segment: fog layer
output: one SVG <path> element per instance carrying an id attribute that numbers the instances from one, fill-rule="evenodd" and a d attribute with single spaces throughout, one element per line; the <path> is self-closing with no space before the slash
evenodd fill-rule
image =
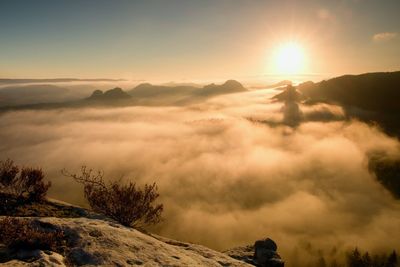
<path id="1" fill-rule="evenodd" d="M 177 239 L 199 243 L 221 250 L 250 243 L 257 239 L 268 236 L 277 241 L 282 256 L 288 260 L 289 266 L 297 266 L 324 253 L 325 257 L 334 257 L 342 251 L 355 246 L 371 250 L 382 250 L 400 248 L 400 205 L 367 169 L 370 154 L 381 153 L 390 158 L 399 157 L 399 142 L 385 135 L 377 128 L 355 121 L 343 121 L 343 113 L 340 107 L 324 105 L 311 107 L 298 106 L 303 121 L 294 128 L 285 125 L 291 114 L 281 103 L 269 103 L 270 89 L 213 98 L 203 103 L 185 107 L 136 107 L 105 109 L 72 109 L 45 111 L 19 111 L 0 114 L 0 142 L 1 159 L 12 158 L 19 164 L 41 166 L 53 182 L 51 197 L 79 204 L 84 204 L 81 187 L 59 173 L 63 167 L 74 173 L 83 165 L 104 171 L 109 178 L 133 179 L 139 183 L 157 182 L 165 208 L 164 221 L 153 230 L 160 234 Z"/>

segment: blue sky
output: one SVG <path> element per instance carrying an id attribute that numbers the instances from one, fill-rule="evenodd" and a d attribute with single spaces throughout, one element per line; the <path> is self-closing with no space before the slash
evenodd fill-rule
<path id="1" fill-rule="evenodd" d="M 310 0 L 298 1 L 232 0 L 168 0 L 124 1 L 84 0 L 80 1 L 44 0 L 29 1 L 13 0 L 0 0 L 0 77 L 31 78 L 75 77 L 82 78 L 91 77 L 176 80 L 187 79 L 212 79 L 258 77 L 278 74 L 274 68 L 272 52 L 283 43 L 295 41 L 303 48 L 307 63 L 300 74 L 311 74 L 332 75 L 373 71 L 387 71 L 400 69 L 400 35 L 400 1 L 355 0 L 323 1 Z"/>

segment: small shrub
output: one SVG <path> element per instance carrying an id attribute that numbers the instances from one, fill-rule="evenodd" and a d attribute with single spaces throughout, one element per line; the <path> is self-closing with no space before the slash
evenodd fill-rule
<path id="1" fill-rule="evenodd" d="M 64 175 L 71 177 L 76 181 L 84 185 L 84 195 L 89 204 L 94 211 L 104 214 L 126 226 L 139 227 L 146 225 L 159 223 L 163 209 L 163 204 L 155 204 L 156 199 L 159 197 L 156 184 L 145 184 L 143 188 L 136 187 L 136 183 L 130 182 L 126 184 L 122 184 L 118 182 L 110 182 L 106 183 L 103 178 L 103 172 L 92 173 L 94 172 L 83 167 L 80 175 L 70 174 L 64 170 Z"/>
<path id="2" fill-rule="evenodd" d="M 21 169 L 15 165 L 13 161 L 9 159 L 5 161 L 0 161 L 0 192 L 13 195 L 19 198 L 24 198 L 30 201 L 42 201 L 45 197 L 48 190 L 51 185 L 50 181 L 46 183 L 42 180 L 44 180 L 44 175 L 42 169 L 28 168 L 25 167 Z"/>
<path id="3" fill-rule="evenodd" d="M 0 185 L 5 188 L 10 187 L 15 183 L 16 177 L 19 172 L 19 168 L 13 164 L 15 163 L 9 159 L 5 161 L 0 161 Z"/>
<path id="4" fill-rule="evenodd" d="M 8 247 L 8 248 L 16 250 L 21 249 L 46 249 L 50 250 L 57 251 L 59 247 L 63 245 L 64 233 L 60 230 L 54 229 L 48 230 L 42 229 L 37 222 L 24 219 L 20 219 L 7 217 L 0 221 L 0 242 Z"/>

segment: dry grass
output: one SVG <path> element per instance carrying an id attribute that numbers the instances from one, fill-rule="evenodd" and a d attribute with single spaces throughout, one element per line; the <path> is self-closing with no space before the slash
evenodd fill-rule
<path id="1" fill-rule="evenodd" d="M 27 202 L 22 199 L 16 197 L 12 195 L 0 193 L 0 203 L 3 203 L 0 206 L 0 216 L 30 217 L 51 217 L 68 218 L 85 217 L 89 216 L 89 211 L 83 208 L 67 205 L 59 203 L 53 201 L 49 201 L 45 200 L 40 202 Z"/>
<path id="2" fill-rule="evenodd" d="M 64 245 L 64 235 L 63 231 L 54 228 L 50 229 L 47 229 L 41 226 L 39 222 L 35 221 L 16 218 L 6 217 L 0 221 L 0 243 L 4 244 L 10 249 L 18 250 L 19 249 L 38 249 L 58 251 L 61 249 L 58 249 Z"/>
<path id="3" fill-rule="evenodd" d="M 9 194 L 28 201 L 33 202 L 39 202 L 44 200 L 47 192 L 51 184 L 50 182 L 44 183 L 44 175 L 42 169 L 29 168 L 25 167 L 20 169 L 13 161 L 9 159 L 5 161 L 0 161 L 0 192 L 4 194 Z"/>

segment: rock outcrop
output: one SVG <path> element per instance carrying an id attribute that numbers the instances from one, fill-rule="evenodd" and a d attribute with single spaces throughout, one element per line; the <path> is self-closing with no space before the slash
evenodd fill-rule
<path id="1" fill-rule="evenodd" d="M 48 218 L 31 218 L 27 220 L 37 220 L 53 227 L 64 231 L 67 245 L 58 251 L 26 250 L 14 251 L 14 258 L 1 262 L 0 256 L 0 263 L 6 266 L 81 266 L 85 265 L 96 266 L 137 266 L 141 265 L 148 266 L 218 266 L 245 267 L 251 265 L 233 258 L 223 253 L 199 245 L 177 241 L 154 235 L 146 234 L 134 229 L 122 226 L 114 222 L 101 219 L 81 218 Z M 7 257 L 6 251 L 0 249 L 3 259 Z"/>
<path id="2" fill-rule="evenodd" d="M 0 241 L 0 265 L 5 266 L 151 266 L 220 266 L 240 267 L 253 266 L 280 267 L 284 264 L 276 252 L 277 247 L 274 241 L 267 239 L 258 241 L 252 246 L 235 248 L 223 253 L 200 245 L 183 242 L 148 233 L 142 232 L 132 228 L 123 226 L 103 215 L 58 200 L 47 200 L 42 202 L 20 207 L 9 197 L 8 202 L 8 209 L 0 209 L 0 221 L 12 219 L 21 222 L 28 223 L 30 229 L 35 229 L 34 233 L 28 231 L 23 234 L 22 239 L 10 245 L 5 237 L 3 245 Z M 11 235 L 13 230 L 0 231 L 0 235 Z M 32 239 L 27 243 L 25 237 L 31 235 L 37 239 Z M 15 238 L 21 238 L 21 235 L 14 234 Z M 38 239 L 47 238 L 42 242 Z"/>
<path id="3" fill-rule="evenodd" d="M 277 252 L 277 246 L 275 242 L 269 238 L 264 239 L 256 241 L 253 246 L 249 245 L 247 246 L 234 248 L 227 251 L 225 253 L 233 258 L 256 266 L 263 267 L 284 267 L 284 262 L 280 256 Z"/>
<path id="4" fill-rule="evenodd" d="M 263 240 L 259 240 L 255 242 L 254 247 L 255 252 L 254 255 L 254 262 L 255 262 L 257 266 L 264 267 L 283 267 L 284 263 L 281 258 L 277 252 L 277 246 L 275 242 L 271 239 L 267 238 Z"/>
<path id="5" fill-rule="evenodd" d="M 296 88 L 289 84 L 282 93 L 275 95 L 272 99 L 279 102 L 284 102 L 284 106 L 282 107 L 283 117 L 283 123 L 291 127 L 297 127 L 303 119 L 303 115 L 300 109 L 299 105 L 300 101 L 305 99 L 303 95 L 296 90 Z"/>
<path id="6" fill-rule="evenodd" d="M 281 102 L 300 102 L 306 99 L 306 97 L 294 87 L 291 85 L 287 85 L 285 90 L 282 92 L 272 97 L 273 100 Z"/>

